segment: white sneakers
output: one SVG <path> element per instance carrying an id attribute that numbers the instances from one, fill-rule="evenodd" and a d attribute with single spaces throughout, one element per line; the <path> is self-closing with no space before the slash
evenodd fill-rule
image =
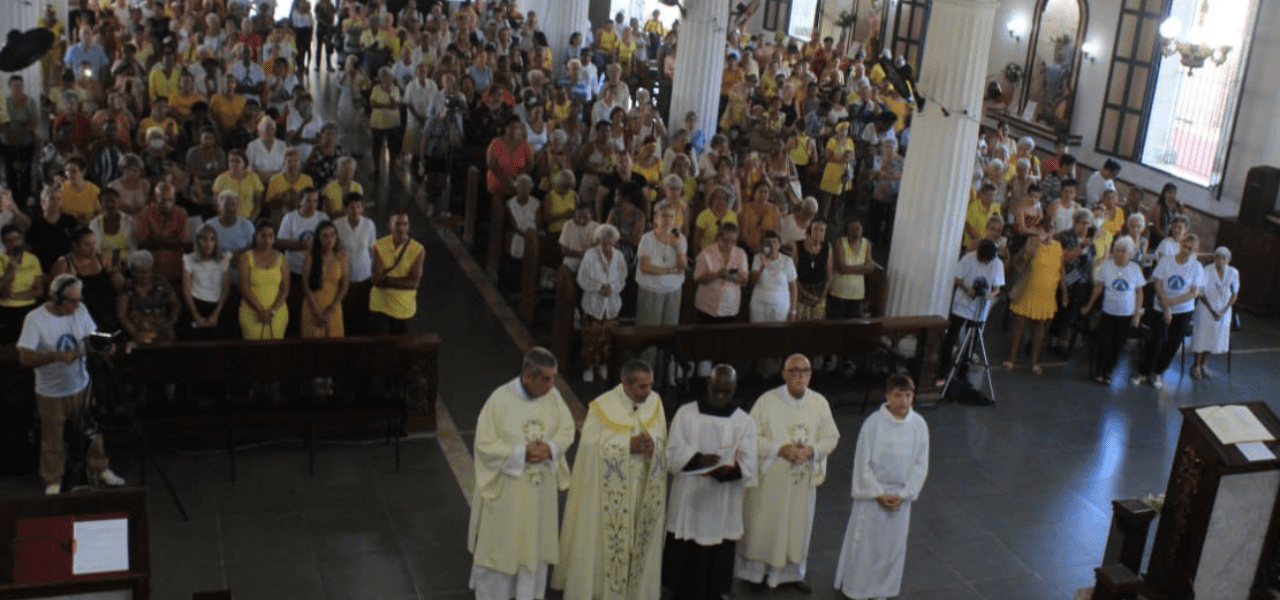
<path id="1" fill-rule="evenodd" d="M 589 366 L 584 368 L 582 375 L 582 381 L 586 383 L 590 383 L 594 382 L 594 369 Z"/>
<path id="2" fill-rule="evenodd" d="M 601 364 L 593 368 L 589 366 L 584 368 L 582 375 L 583 382 L 588 383 L 594 382 L 597 374 L 602 381 L 607 383 L 608 379 L 608 369 L 607 365 Z"/>
<path id="3" fill-rule="evenodd" d="M 1163 380 L 1161 375 L 1153 375 L 1150 380 L 1150 384 L 1152 388 L 1159 390 L 1163 388 Z"/>
<path id="4" fill-rule="evenodd" d="M 125 485 L 126 481 L 109 469 L 106 469 L 99 474 L 98 478 L 101 483 L 107 486 L 113 487 L 117 487 Z"/>
<path id="5" fill-rule="evenodd" d="M 58 495 L 61 491 L 61 483 L 54 483 L 46 486 L 45 491 L 45 495 Z"/>

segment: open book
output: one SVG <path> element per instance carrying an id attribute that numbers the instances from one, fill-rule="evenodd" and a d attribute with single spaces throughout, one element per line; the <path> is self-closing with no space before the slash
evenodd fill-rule
<path id="1" fill-rule="evenodd" d="M 1196 409 L 1196 412 L 1212 431 L 1222 444 L 1227 445 L 1247 442 L 1274 441 L 1275 438 L 1266 427 L 1253 413 L 1246 405 L 1224 405 L 1222 406 L 1209 406 Z"/>
<path id="2" fill-rule="evenodd" d="M 719 457 L 719 462 L 714 466 L 684 472 L 688 475 L 702 475 L 710 472 L 722 466 L 736 464 L 737 453 L 738 449 L 737 446 L 727 446 L 719 448 L 716 453 Z"/>

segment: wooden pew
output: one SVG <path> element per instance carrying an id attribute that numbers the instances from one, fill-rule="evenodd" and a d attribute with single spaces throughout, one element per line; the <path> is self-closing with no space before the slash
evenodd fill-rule
<path id="1" fill-rule="evenodd" d="M 916 338 L 916 353 L 907 360 L 909 370 L 917 385 L 917 395 L 923 397 L 937 395 L 933 376 L 937 368 L 937 352 L 948 321 L 940 317 L 898 317 L 760 324 L 741 323 L 643 327 L 621 327 L 613 332 L 613 362 L 619 366 L 649 347 L 657 347 L 672 353 L 680 360 L 700 360 L 763 359 L 796 352 L 808 355 L 833 354 L 848 356 L 867 356 L 882 349 L 882 337 L 894 344 L 909 335 Z"/>
<path id="2" fill-rule="evenodd" d="M 464 246 L 469 250 L 474 251 L 477 222 L 478 216 L 477 212 L 479 188 L 481 176 L 479 169 L 473 166 L 467 169 L 464 195 L 465 201 L 463 238 Z"/>
<path id="3" fill-rule="evenodd" d="M 348 383 L 349 392 L 326 398 L 301 397 L 280 406 L 251 405 L 218 407 L 204 411 L 181 395 L 173 402 L 152 402 L 143 410 L 142 423 L 146 430 L 163 435 L 211 430 L 225 432 L 234 475 L 234 449 L 236 432 L 252 428 L 284 428 L 301 430 L 311 443 L 317 425 L 342 425 L 379 420 L 387 424 L 388 443 L 394 441 L 398 468 L 400 437 L 406 433 L 435 430 L 435 406 L 438 384 L 438 358 L 441 342 L 437 335 L 428 333 L 393 336 L 247 341 L 202 341 L 138 347 L 131 353 L 114 359 L 124 381 L 154 388 L 175 383 L 181 391 L 193 385 L 229 384 L 232 391 L 253 384 L 280 382 L 308 383 L 318 377 L 330 377 Z M 20 372 L 16 351 L 12 347 L 0 349 L 0 375 Z M 392 378 L 395 383 L 389 392 L 361 392 L 370 377 Z M 313 468 L 315 443 L 310 444 Z M 104 406 L 109 413 L 115 407 Z"/>

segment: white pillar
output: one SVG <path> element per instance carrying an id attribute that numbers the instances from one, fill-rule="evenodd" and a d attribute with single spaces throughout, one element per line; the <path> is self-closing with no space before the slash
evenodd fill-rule
<path id="1" fill-rule="evenodd" d="M 695 111 L 699 117 L 699 127 L 703 129 L 708 139 L 716 133 L 720 88 L 722 82 L 729 0 L 699 0 L 686 3 L 687 13 L 679 22 L 677 49 L 669 124 L 679 127 L 688 111 Z"/>
<path id="2" fill-rule="evenodd" d="M 933 0 L 925 50 L 919 78 L 921 92 L 928 98 L 925 110 L 914 118 L 910 145 L 896 211 L 893 239 L 887 270 L 889 281 L 888 315 L 899 316 L 949 315 L 951 292 L 973 173 L 973 155 L 979 129 L 982 95 L 997 2 L 993 0 Z M 943 115 L 944 106 L 951 116 Z"/>
<path id="3" fill-rule="evenodd" d="M 554 62 L 553 73 L 549 74 L 555 81 L 564 75 L 564 64 L 571 58 L 578 58 L 574 56 L 569 56 L 567 52 L 570 37 L 573 32 L 586 33 L 586 28 L 590 27 L 588 15 L 591 0 L 520 0 L 524 10 L 534 10 L 537 14 L 540 28 L 546 36 L 549 46 L 553 52 Z"/>

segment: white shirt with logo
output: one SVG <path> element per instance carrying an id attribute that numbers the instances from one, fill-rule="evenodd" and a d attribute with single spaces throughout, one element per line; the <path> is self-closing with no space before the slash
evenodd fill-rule
<path id="1" fill-rule="evenodd" d="M 1179 265 L 1175 256 L 1164 256 L 1157 265 L 1153 273 L 1153 278 L 1161 283 L 1164 295 L 1172 297 L 1183 295 L 1192 285 L 1201 290 L 1204 286 L 1204 269 L 1200 262 L 1193 256 L 1188 257 L 1185 263 Z M 1193 296 L 1187 300 L 1169 307 L 1171 314 L 1177 314 L 1190 313 L 1194 308 L 1195 300 Z M 1164 312 L 1158 296 L 1154 305 L 1155 310 Z"/>

